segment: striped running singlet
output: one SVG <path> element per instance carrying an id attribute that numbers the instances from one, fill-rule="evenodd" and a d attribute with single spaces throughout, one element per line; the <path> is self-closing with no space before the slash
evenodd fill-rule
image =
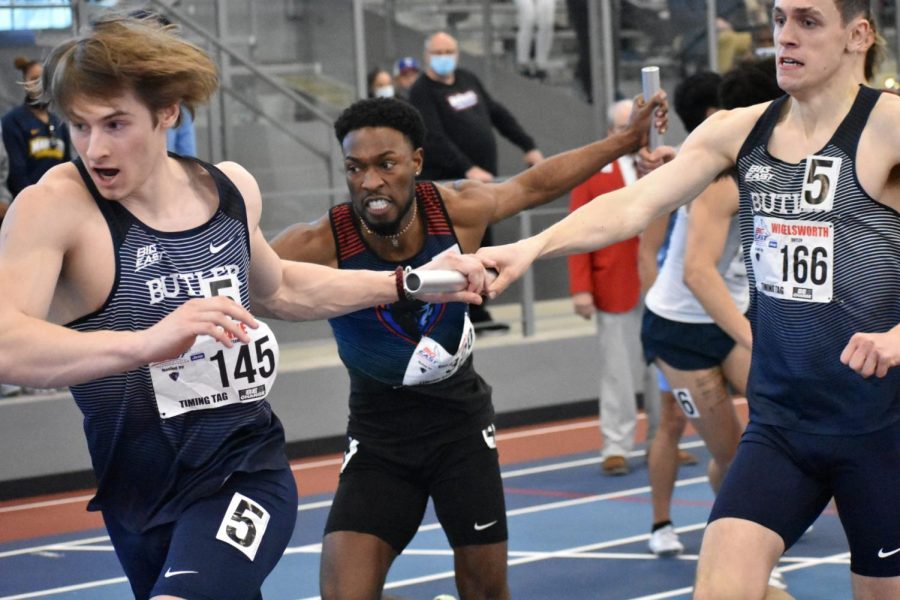
<path id="1" fill-rule="evenodd" d="M 71 387 L 73 395 L 84 416 L 84 428 L 99 487 L 88 508 L 107 512 L 134 533 L 175 520 L 192 501 L 215 492 L 233 472 L 285 468 L 283 428 L 266 400 L 225 404 L 211 409 L 190 409 L 175 416 L 163 417 L 148 366 Z M 220 206 L 206 224 L 186 231 L 162 232 L 145 225 L 119 203 L 101 197 L 81 160 L 75 163 L 110 230 L 116 264 L 114 284 L 102 308 L 67 325 L 78 331 L 136 331 L 150 328 L 188 300 L 226 292 L 249 308 L 248 272 L 250 263 L 250 247 L 244 200 L 235 185 L 215 166 L 196 161 L 215 181 Z"/>
<path id="2" fill-rule="evenodd" d="M 751 131 L 738 156 L 741 234 L 752 296 L 750 314 L 753 331 L 752 361 L 748 389 L 752 420 L 804 432 L 826 434 L 858 434 L 883 428 L 900 418 L 900 369 L 892 369 L 885 378 L 864 378 L 839 361 L 841 352 L 855 332 L 885 332 L 900 323 L 900 214 L 870 197 L 861 187 L 856 170 L 858 141 L 881 92 L 861 86 L 854 104 L 827 144 L 818 152 L 793 165 L 770 155 L 767 144 L 788 96 L 773 101 Z"/>

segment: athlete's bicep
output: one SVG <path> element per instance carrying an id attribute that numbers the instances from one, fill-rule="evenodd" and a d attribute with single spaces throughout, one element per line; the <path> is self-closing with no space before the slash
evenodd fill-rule
<path id="1" fill-rule="evenodd" d="M 58 209 L 53 211 L 47 200 L 38 196 L 48 186 L 34 186 L 22 192 L 6 214 L 0 234 L 0 288 L 5 292 L 0 307 L 29 316 L 46 319 L 61 272 L 66 249 L 71 239 L 71 232 L 66 229 L 71 221 L 59 218 Z"/>
<path id="2" fill-rule="evenodd" d="M 276 295 L 283 283 L 284 275 L 284 269 L 283 262 L 264 238 L 260 229 L 256 227 L 250 234 L 250 245 L 251 255 L 249 279 L 251 300 L 255 306 L 267 306 L 268 300 Z"/>

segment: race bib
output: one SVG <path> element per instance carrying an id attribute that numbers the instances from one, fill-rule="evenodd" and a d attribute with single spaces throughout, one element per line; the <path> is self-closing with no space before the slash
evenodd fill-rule
<path id="1" fill-rule="evenodd" d="M 416 385 L 432 383 L 448 378 L 456 372 L 462 366 L 473 351 L 475 336 L 474 327 L 466 313 L 459 346 L 453 355 L 431 337 L 423 336 L 416 347 L 409 361 L 403 380 L 403 385 Z"/>
<path id="2" fill-rule="evenodd" d="M 825 303 L 831 301 L 833 296 L 833 250 L 834 226 L 830 222 L 781 219 L 756 215 L 754 219 L 754 242 L 752 258 L 757 290 L 769 296 L 795 301 Z"/>
<path id="3" fill-rule="evenodd" d="M 258 329 L 246 329 L 251 342 L 244 344 L 233 338 L 233 346 L 228 348 L 210 336 L 199 336 L 189 351 L 174 359 L 149 364 L 158 411 L 161 418 L 167 419 L 187 412 L 212 409 L 232 404 L 258 401 L 267 397 L 276 378 L 279 350 L 275 336 L 267 324 L 260 320 Z"/>

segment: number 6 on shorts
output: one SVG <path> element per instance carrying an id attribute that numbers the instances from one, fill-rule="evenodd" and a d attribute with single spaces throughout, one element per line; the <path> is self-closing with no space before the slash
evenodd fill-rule
<path id="1" fill-rule="evenodd" d="M 217 532 L 216 538 L 235 547 L 243 553 L 252 561 L 254 560 L 270 519 L 269 513 L 261 506 L 249 498 L 239 493 L 235 493 Z"/>

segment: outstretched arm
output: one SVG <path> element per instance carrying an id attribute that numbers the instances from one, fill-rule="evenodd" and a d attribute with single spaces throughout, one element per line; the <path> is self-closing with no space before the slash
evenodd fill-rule
<path id="1" fill-rule="evenodd" d="M 371 306 L 396 302 L 399 297 L 396 275 L 391 271 L 341 270 L 317 264 L 281 260 L 265 239 L 259 227 L 262 200 L 254 178 L 236 163 L 222 163 L 220 167 L 240 189 L 246 203 L 251 246 L 250 290 L 253 310 L 262 316 L 270 316 L 287 320 L 311 320 L 333 317 Z M 459 271 L 468 277 L 469 285 L 465 290 L 426 297 L 421 299 L 445 302 L 460 301 L 478 304 L 482 301 L 481 292 L 485 284 L 485 272 L 481 262 L 473 257 L 446 253 L 440 260 L 429 263 L 428 268 L 439 268 Z"/>
<path id="2" fill-rule="evenodd" d="M 479 256 L 494 261 L 501 273 L 490 287 L 491 298 L 501 293 L 537 259 L 593 250 L 636 235 L 655 217 L 671 210 L 695 197 L 719 174 L 733 165 L 741 144 L 757 119 L 762 109 L 753 107 L 713 115 L 691 134 L 674 160 L 633 184 L 594 200 L 541 233 L 511 245 L 480 249 Z"/>
<path id="3" fill-rule="evenodd" d="M 504 182 L 485 186 L 486 190 L 492 197 L 494 208 L 491 223 L 497 222 L 521 211 L 554 200 L 584 181 L 621 156 L 635 152 L 647 143 L 651 123 L 663 132 L 668 125 L 667 113 L 668 107 L 664 92 L 660 92 L 647 104 L 639 97 L 635 100 L 628 129 L 624 132 L 612 135 L 588 145 L 552 156 L 544 160 Z"/>
<path id="4" fill-rule="evenodd" d="M 739 198 L 736 184 L 732 177 L 726 176 L 711 184 L 690 206 L 687 239 L 684 260 L 684 281 L 703 306 L 709 316 L 737 343 L 750 350 L 752 342 L 752 334 L 749 320 L 741 313 L 717 267 L 725 245 L 730 224 L 738 211 Z"/>

